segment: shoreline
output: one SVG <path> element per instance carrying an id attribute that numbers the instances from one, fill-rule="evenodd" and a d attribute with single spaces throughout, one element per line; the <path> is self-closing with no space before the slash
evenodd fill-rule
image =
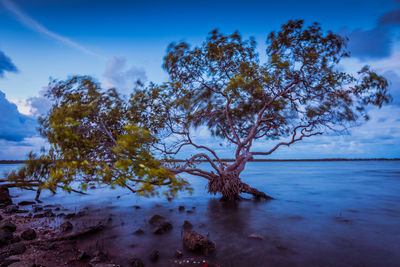
<path id="1" fill-rule="evenodd" d="M 17 204 L 13 204 L 8 192 L 0 184 L 0 266 L 22 267 L 43 266 L 73 266 L 110 267 L 133 266 L 139 267 L 146 266 L 198 266 L 219 267 L 207 259 L 208 249 L 214 250 L 216 244 L 192 230 L 193 225 L 187 220 L 181 227 L 185 232 L 180 244 L 164 244 L 170 247 L 171 253 L 166 255 L 157 250 L 157 246 L 150 250 L 144 246 L 136 243 L 129 246 L 133 253 L 129 255 L 124 255 L 105 240 L 115 238 L 109 234 L 122 229 L 125 223 L 118 223 L 119 218 L 113 214 L 106 215 L 102 210 L 112 209 L 112 207 L 85 207 L 80 210 L 73 210 L 60 204 L 54 204 L 38 203 L 34 201 L 21 201 Z M 147 226 L 140 228 L 130 234 L 133 239 L 137 237 L 144 238 L 149 242 L 157 243 L 175 227 L 179 228 L 175 221 L 171 221 L 160 215 L 156 214 L 149 218 L 144 217 Z M 181 215 L 194 212 L 195 208 L 185 210 L 182 205 L 177 210 Z M 145 254 L 141 251 L 138 256 L 134 251 L 146 248 Z M 138 210 L 143 208 L 135 204 L 132 210 Z M 197 244 L 199 238 L 206 243 Z M 163 210 L 164 215 L 173 211 Z M 190 241 L 194 244 L 190 252 Z M 198 251 L 199 244 L 204 247 Z M 190 232 L 190 236 L 186 237 L 186 232 Z M 184 239 L 189 238 L 188 243 Z"/>

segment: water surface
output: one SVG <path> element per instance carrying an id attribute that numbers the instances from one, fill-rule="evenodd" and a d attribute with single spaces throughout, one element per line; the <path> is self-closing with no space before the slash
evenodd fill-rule
<path id="1" fill-rule="evenodd" d="M 218 263 L 222 266 L 400 266 L 400 161 L 348 161 L 344 162 L 250 162 L 242 176 L 245 182 L 276 198 L 271 201 L 243 201 L 234 205 L 218 202 L 218 196 L 209 195 L 206 191 L 206 181 L 202 178 L 186 176 L 194 188 L 193 194 L 182 193 L 178 198 L 171 202 L 161 198 L 143 198 L 132 195 L 129 190 L 101 188 L 92 191 L 86 196 L 61 192 L 55 195 L 46 193 L 40 198 L 47 204 L 61 204 L 71 210 L 78 210 L 86 207 L 99 218 L 112 218 L 110 225 L 104 233 L 86 241 L 85 246 L 99 241 L 114 258 L 117 263 L 126 264 L 129 258 L 133 256 L 141 257 L 150 266 L 168 266 L 176 248 L 182 250 L 182 225 L 184 220 L 189 220 L 194 226 L 195 230 L 216 242 L 217 248 L 215 253 L 206 257 L 211 261 Z M 173 223 L 174 229 L 169 233 L 159 236 L 154 236 L 147 221 L 153 214 L 161 214 Z M 31 200 L 34 196 L 34 192 L 11 189 L 16 201 Z M 155 265 L 147 260 L 152 249 L 158 249 L 161 255 L 160 262 Z M 177 211 L 178 205 L 184 205 L 187 210 L 193 210 L 192 214 Z M 0 171 L 14 168 L 18 165 L 0 165 Z M 139 236 L 131 234 L 140 227 L 146 234 Z M 252 234 L 260 236 L 262 240 L 248 238 Z M 142 209 L 134 209 L 133 205 L 139 205 Z M 185 252 L 186 257 L 192 254 Z"/>

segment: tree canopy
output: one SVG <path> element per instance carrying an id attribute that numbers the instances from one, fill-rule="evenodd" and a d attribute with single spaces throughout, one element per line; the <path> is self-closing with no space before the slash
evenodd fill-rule
<path id="1" fill-rule="evenodd" d="M 256 156 L 267 156 L 282 146 L 288 146 L 305 138 L 329 132 L 342 132 L 362 119 L 368 119 L 367 106 L 371 105 L 380 107 L 391 100 L 387 80 L 366 66 L 354 74 L 344 72 L 339 65 L 342 58 L 349 57 L 345 38 L 331 32 L 324 32 L 316 22 L 307 28 L 300 19 L 283 25 L 278 32 L 271 32 L 267 38 L 266 56 L 261 61 L 254 39 L 244 40 L 238 32 L 226 36 L 214 29 L 200 46 L 192 47 L 186 43 L 172 43 L 168 48 L 163 67 L 169 75 L 169 81 L 161 84 L 151 83 L 147 85 L 138 82 L 128 99 L 121 97 L 116 89 L 102 90 L 96 81 L 87 76 L 77 76 L 64 81 L 53 81 L 47 95 L 55 102 L 49 113 L 42 119 L 40 132 L 50 142 L 50 150 L 39 157 L 31 154 L 25 167 L 8 177 L 17 181 L 26 181 L 27 177 L 40 180 L 44 187 L 52 189 L 61 184 L 67 189 L 72 181 L 80 181 L 83 188 L 90 180 L 127 187 L 134 192 L 151 195 L 156 193 L 156 187 L 167 186 L 166 194 L 172 198 L 177 191 L 191 188 L 178 174 L 186 173 L 209 179 L 208 191 L 212 193 L 221 193 L 225 199 L 238 199 L 240 193 L 249 193 L 256 196 L 268 198 L 265 194 L 241 181 L 240 175 L 249 160 Z M 212 135 L 232 144 L 235 148 L 232 163 L 223 163 L 213 148 L 195 142 L 192 135 L 194 130 L 200 126 L 208 129 Z M 172 159 L 183 147 L 191 147 L 194 153 L 181 164 Z M 271 147 L 255 150 L 253 144 L 259 140 L 270 140 L 276 143 Z M 211 166 L 212 171 L 207 171 L 196 166 L 200 160 L 205 161 Z"/>

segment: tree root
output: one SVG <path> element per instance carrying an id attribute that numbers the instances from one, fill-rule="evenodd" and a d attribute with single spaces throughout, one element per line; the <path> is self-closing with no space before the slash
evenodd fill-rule
<path id="1" fill-rule="evenodd" d="M 258 190 L 254 188 L 249 186 L 248 184 L 244 183 L 242 183 L 241 186 L 241 192 L 243 193 L 247 193 L 253 195 L 256 199 L 260 199 L 261 198 L 269 200 L 273 200 L 274 198 L 265 194 L 265 193 Z"/>

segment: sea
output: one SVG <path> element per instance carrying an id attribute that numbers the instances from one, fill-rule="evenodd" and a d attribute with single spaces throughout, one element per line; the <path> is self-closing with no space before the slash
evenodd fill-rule
<path id="1" fill-rule="evenodd" d="M 92 215 L 93 221 L 106 220 L 109 226 L 102 234 L 84 241 L 81 245 L 88 247 L 101 244 L 118 264 L 127 265 L 131 257 L 141 257 L 148 266 L 179 266 L 179 261 L 173 260 L 174 250 L 178 249 L 184 251 L 184 256 L 215 263 L 225 266 L 400 266 L 400 161 L 295 161 L 293 162 L 249 162 L 241 176 L 243 181 L 275 198 L 274 200 L 252 200 L 229 203 L 221 202 L 218 195 L 210 195 L 206 189 L 207 181 L 202 177 L 184 176 L 191 184 L 194 190 L 192 194 L 181 192 L 176 199 L 169 201 L 161 196 L 149 198 L 138 196 L 123 188 L 110 188 L 106 186 L 99 186 L 83 195 L 61 191 L 54 194 L 43 192 L 41 199 L 46 205 L 61 205 L 66 210 L 72 211 L 85 210 Z M 191 221 L 194 230 L 214 241 L 217 246 L 216 251 L 206 256 L 201 256 L 185 251 L 182 245 L 183 225 L 184 220 Z M 174 228 L 171 232 L 158 236 L 152 234 L 148 219 L 155 214 L 162 215 L 173 224 Z M 10 191 L 16 203 L 23 200 L 33 200 L 36 193 L 13 188 Z M 158 263 L 151 262 L 147 256 L 155 249 L 160 251 L 160 259 Z M 0 174 L 19 167 L 22 165 L 4 164 L 0 166 Z M 141 228 L 145 233 L 139 236 L 132 233 Z M 63 221 L 59 220 L 52 224 L 56 227 Z M 185 206 L 185 211 L 179 211 L 178 206 Z M 206 163 L 201 163 L 200 167 L 207 169 Z"/>

